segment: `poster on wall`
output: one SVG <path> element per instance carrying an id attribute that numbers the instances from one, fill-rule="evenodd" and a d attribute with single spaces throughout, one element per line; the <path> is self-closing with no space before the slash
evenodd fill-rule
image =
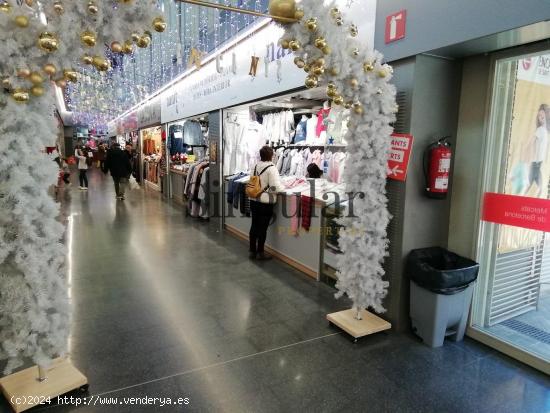
<path id="1" fill-rule="evenodd" d="M 537 198 L 545 200 L 549 198 L 550 170 L 550 54 L 529 57 L 518 60 L 508 153 L 505 189 L 504 194 L 524 197 Z M 543 236 L 542 232 L 508 226 L 503 226 L 500 231 L 499 246 L 499 253 L 532 247 L 541 242 Z"/>

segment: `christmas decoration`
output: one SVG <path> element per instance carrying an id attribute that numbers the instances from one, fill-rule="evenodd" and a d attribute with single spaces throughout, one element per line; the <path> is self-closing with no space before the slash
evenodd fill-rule
<path id="1" fill-rule="evenodd" d="M 382 64 L 383 56 L 376 51 L 363 49 L 357 39 L 357 29 L 355 25 L 345 26 L 342 16 L 334 1 L 322 3 L 317 0 L 302 0 L 299 7 L 304 10 L 305 24 L 284 25 L 284 38 L 293 39 L 290 46 L 296 56 L 296 62 L 304 61 L 309 63 L 324 58 L 324 65 L 311 65 L 308 71 L 320 67 L 328 68 L 306 78 L 306 87 L 328 84 L 327 94 L 334 104 L 353 110 L 345 140 L 348 142 L 348 158 L 344 175 L 347 193 L 358 194 L 353 201 L 354 216 L 342 218 L 339 222 L 346 228 L 341 231 L 339 244 L 344 252 L 339 262 L 338 297 L 346 295 L 352 300 L 355 316 L 358 320 L 364 309 L 371 308 L 379 313 L 384 312 L 383 300 L 387 293 L 388 283 L 383 280 L 384 271 L 382 264 L 387 253 L 388 241 L 386 231 L 390 218 L 385 191 L 387 171 L 387 156 L 392 129 L 391 124 L 395 119 L 395 89 L 389 82 L 392 76 L 390 67 Z M 292 48 L 293 42 L 302 46 Z"/>
<path id="2" fill-rule="evenodd" d="M 296 11 L 296 4 L 295 0 L 271 0 L 269 3 L 269 14 L 276 16 L 290 18 L 294 18 Z"/>

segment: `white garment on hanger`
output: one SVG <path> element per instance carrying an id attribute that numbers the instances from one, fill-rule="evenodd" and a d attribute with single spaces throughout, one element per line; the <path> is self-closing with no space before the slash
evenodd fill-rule
<path id="1" fill-rule="evenodd" d="M 318 117 L 314 116 L 312 118 L 308 119 L 307 124 L 307 128 L 306 143 L 309 144 L 315 144 L 317 138 L 316 134 L 317 124 L 317 118 Z"/>

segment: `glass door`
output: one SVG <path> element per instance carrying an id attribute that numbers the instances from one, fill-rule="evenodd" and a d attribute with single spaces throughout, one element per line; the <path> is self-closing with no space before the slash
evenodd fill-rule
<path id="1" fill-rule="evenodd" d="M 530 229 L 486 222 L 481 222 L 478 255 L 482 270 L 476 289 L 472 314 L 472 327 L 547 362 L 550 362 L 550 234 Z M 485 150 L 485 168 L 483 180 L 483 191 L 522 197 L 548 199 L 550 211 L 550 51 L 543 53 L 496 60 L 487 144 Z"/>

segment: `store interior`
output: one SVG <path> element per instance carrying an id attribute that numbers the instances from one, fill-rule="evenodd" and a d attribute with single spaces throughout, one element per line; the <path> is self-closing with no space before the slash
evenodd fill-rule
<path id="1" fill-rule="evenodd" d="M 161 189 L 161 163 L 163 151 L 162 148 L 163 144 L 162 139 L 162 126 L 151 127 L 140 131 L 140 140 L 141 144 L 140 148 L 141 160 L 141 176 L 148 188 L 154 189 L 160 191 Z"/>

